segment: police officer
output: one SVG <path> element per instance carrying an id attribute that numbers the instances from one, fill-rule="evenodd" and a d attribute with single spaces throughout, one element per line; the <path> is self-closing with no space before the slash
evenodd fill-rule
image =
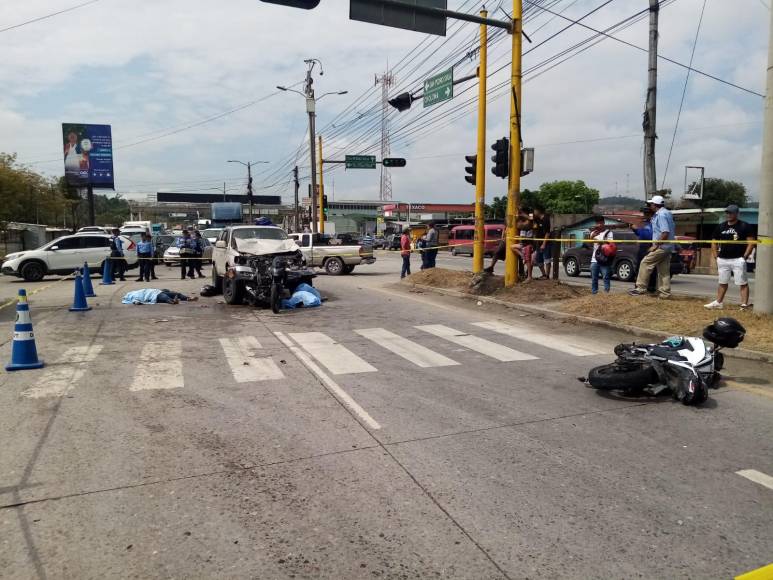
<path id="1" fill-rule="evenodd" d="M 121 281 L 125 281 L 125 276 L 126 264 L 123 247 L 123 242 L 120 236 L 120 230 L 117 228 L 113 228 L 110 242 L 112 269 L 113 277 L 118 279 Z"/>
<path id="2" fill-rule="evenodd" d="M 193 263 L 196 260 L 191 260 L 195 255 L 195 241 L 190 237 L 190 233 L 187 229 L 182 231 L 182 237 L 178 239 L 176 245 L 180 251 L 181 275 L 181 279 L 186 279 L 186 269 L 187 271 L 187 277 L 194 278 L 194 268 Z"/>
<path id="3" fill-rule="evenodd" d="M 202 271 L 203 258 L 204 248 L 204 243 L 200 231 L 196 230 L 194 233 L 194 237 L 193 239 L 195 246 L 195 258 L 193 261 L 193 266 L 199 278 L 203 278 L 205 277 Z"/>
<path id="4" fill-rule="evenodd" d="M 150 236 L 146 233 L 141 234 L 141 240 L 137 245 L 137 249 L 139 264 L 139 278 L 136 280 L 140 282 L 143 280 L 149 282 L 150 280 L 153 252 L 153 247 Z"/>

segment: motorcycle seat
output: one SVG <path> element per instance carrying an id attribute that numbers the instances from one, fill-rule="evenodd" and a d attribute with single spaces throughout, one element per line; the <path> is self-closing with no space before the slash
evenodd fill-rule
<path id="1" fill-rule="evenodd" d="M 680 347 L 673 347 L 669 345 L 656 345 L 651 350 L 651 354 L 657 357 L 661 357 L 667 359 L 684 361 L 688 360 L 686 357 L 679 353 L 680 350 L 684 350 L 687 345 Z M 689 350 L 693 350 L 691 346 L 688 346 Z"/>

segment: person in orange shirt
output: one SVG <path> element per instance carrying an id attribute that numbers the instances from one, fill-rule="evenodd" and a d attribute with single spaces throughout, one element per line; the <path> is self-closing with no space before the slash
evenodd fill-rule
<path id="1" fill-rule="evenodd" d="M 411 239 L 407 228 L 403 230 L 400 240 L 400 244 L 402 261 L 401 279 L 408 275 L 411 275 L 410 263 L 411 251 Z"/>

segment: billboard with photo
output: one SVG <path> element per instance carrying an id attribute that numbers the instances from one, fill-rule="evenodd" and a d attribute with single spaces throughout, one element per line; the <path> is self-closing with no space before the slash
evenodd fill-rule
<path id="1" fill-rule="evenodd" d="M 64 163 L 65 167 L 65 177 L 68 184 L 73 186 L 114 189 L 113 159 L 111 129 L 111 125 L 101 125 L 62 123 Z"/>

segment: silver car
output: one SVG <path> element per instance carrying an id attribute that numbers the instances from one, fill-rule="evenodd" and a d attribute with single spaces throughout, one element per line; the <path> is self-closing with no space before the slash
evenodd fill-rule
<path id="1" fill-rule="evenodd" d="M 165 251 L 163 257 L 163 261 L 167 266 L 178 265 L 180 262 L 179 248 L 177 247 L 177 243 L 181 236 L 177 236 L 172 244 Z M 202 258 L 205 263 L 212 263 L 213 246 L 206 237 L 202 237 L 201 241 L 203 245 L 203 254 Z"/>

